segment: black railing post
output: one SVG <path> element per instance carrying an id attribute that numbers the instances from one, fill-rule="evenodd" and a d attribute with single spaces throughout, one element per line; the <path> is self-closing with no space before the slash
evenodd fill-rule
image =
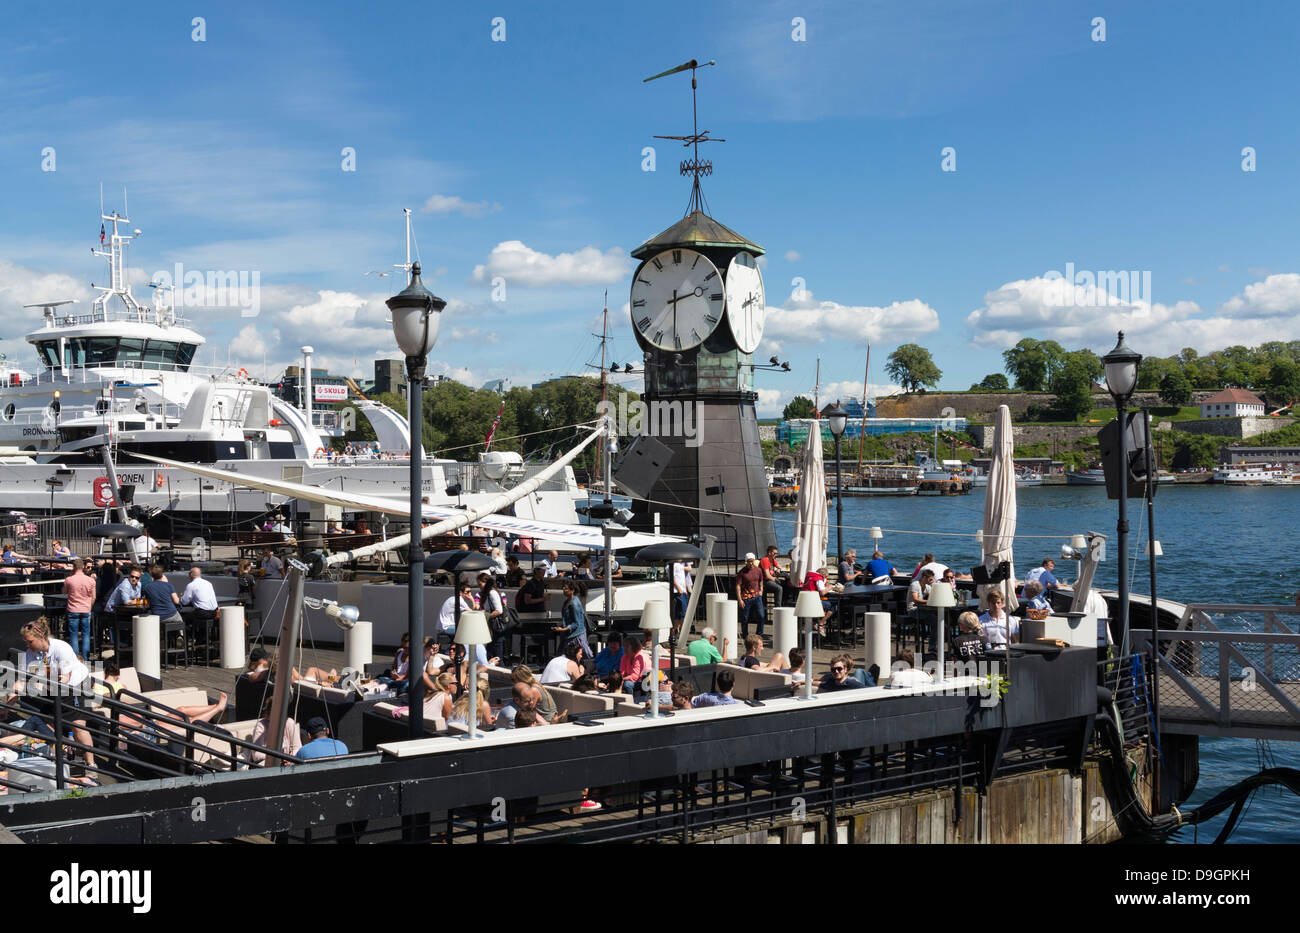
<path id="1" fill-rule="evenodd" d="M 54 739 L 54 757 L 56 788 L 62 790 L 65 785 L 63 774 L 63 766 L 64 752 L 63 747 L 62 698 L 56 688 L 53 692 L 53 721 L 55 734 Z M 51 680 L 47 679 L 46 688 L 50 689 Z"/>

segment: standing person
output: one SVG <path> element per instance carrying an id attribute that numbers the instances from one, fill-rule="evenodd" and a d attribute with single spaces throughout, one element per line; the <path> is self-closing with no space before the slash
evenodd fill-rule
<path id="1" fill-rule="evenodd" d="M 467 581 L 459 584 L 456 592 L 446 598 L 440 609 L 438 622 L 441 633 L 448 636 L 454 636 L 457 615 L 455 602 L 459 599 L 461 613 L 475 608 L 473 603 L 472 594 L 473 586 Z"/>
<path id="2" fill-rule="evenodd" d="M 494 632 L 507 622 L 504 602 L 495 578 L 490 574 L 480 574 L 479 580 L 480 586 L 480 607 L 486 614 L 490 632 Z M 493 638 L 491 654 L 499 656 L 503 654 L 503 647 L 500 636 Z"/>
<path id="3" fill-rule="evenodd" d="M 252 570 L 252 561 L 246 558 L 240 560 L 238 566 L 238 600 L 241 606 L 247 611 L 253 609 L 255 604 L 255 594 L 257 586 L 257 579 Z"/>
<path id="4" fill-rule="evenodd" d="M 565 581 L 564 588 L 565 601 L 562 611 L 563 625 L 555 627 L 553 631 L 566 633 L 565 646 L 576 643 L 582 647 L 586 657 L 592 657 L 593 653 L 590 648 L 587 637 L 587 624 L 582 600 L 586 593 L 585 586 L 579 581 Z"/>
<path id="5" fill-rule="evenodd" d="M 96 581 L 83 571 L 91 567 L 90 561 L 73 563 L 71 574 L 63 581 L 62 591 L 67 597 L 67 615 L 69 639 L 78 658 L 84 662 L 91 652 L 91 617 L 96 595 Z"/>
<path id="6" fill-rule="evenodd" d="M 788 589 L 781 579 L 784 572 L 778 561 L 778 549 L 776 545 L 768 545 L 765 555 L 759 563 L 764 576 L 763 588 L 765 593 L 772 592 L 775 606 L 782 606 L 786 605 Z"/>
<path id="7" fill-rule="evenodd" d="M 984 630 L 987 644 L 991 647 L 1007 647 L 1008 641 L 1019 642 L 1019 620 L 1009 616 L 1005 610 L 1005 600 L 1001 592 L 992 589 L 987 595 L 988 610 L 978 618 Z"/>
<path id="8" fill-rule="evenodd" d="M 177 608 L 180 604 L 180 597 L 175 591 L 171 583 L 166 579 L 161 565 L 155 564 L 150 569 L 150 580 L 141 587 L 142 597 L 148 601 L 150 613 L 158 616 L 160 622 L 169 622 L 181 619 Z"/>
<path id="9" fill-rule="evenodd" d="M 676 621 L 684 620 L 689 601 L 691 591 L 694 585 L 693 565 L 688 562 L 674 562 L 671 567 L 673 592 L 672 619 Z"/>
<path id="10" fill-rule="evenodd" d="M 687 647 L 687 653 L 694 659 L 696 664 L 702 665 L 712 663 L 722 663 L 724 654 L 717 649 L 716 644 L 718 636 L 712 628 L 706 626 L 701 632 L 701 637 L 691 642 Z M 729 643 L 724 639 L 723 652 L 729 651 Z"/>
<path id="11" fill-rule="evenodd" d="M 504 576 L 504 586 L 513 588 L 517 588 L 523 584 L 525 578 L 517 556 L 512 554 L 505 559 L 506 569 Z"/>
<path id="12" fill-rule="evenodd" d="M 545 570 L 539 566 L 533 568 L 532 578 L 525 582 L 516 593 L 516 610 L 521 613 L 526 612 L 542 612 L 546 610 L 546 597 L 547 589 L 545 581 Z"/>
<path id="13" fill-rule="evenodd" d="M 736 574 L 735 583 L 737 599 L 740 604 L 741 635 L 749 635 L 749 621 L 755 618 L 757 625 L 756 633 L 762 637 L 765 625 L 765 609 L 762 598 L 763 586 L 763 574 L 757 563 L 755 554 L 750 552 L 745 555 L 745 566 Z"/>
<path id="14" fill-rule="evenodd" d="M 1030 569 L 1025 576 L 1025 582 L 1040 582 L 1043 591 L 1060 588 L 1060 582 L 1053 574 L 1055 563 L 1053 559 L 1047 558 L 1042 561 L 1041 566 Z"/>
<path id="15" fill-rule="evenodd" d="M 142 529 L 141 533 L 133 542 L 137 559 L 142 563 L 147 563 L 158 548 L 158 542 L 150 536 L 147 530 Z"/>

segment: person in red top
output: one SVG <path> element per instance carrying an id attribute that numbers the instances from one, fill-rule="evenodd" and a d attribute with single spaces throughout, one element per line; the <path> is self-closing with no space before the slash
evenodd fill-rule
<path id="1" fill-rule="evenodd" d="M 62 591 L 67 597 L 67 613 L 69 642 L 80 659 L 84 661 L 91 653 L 91 615 L 96 596 L 96 580 L 83 570 L 91 570 L 92 566 L 90 561 L 83 562 L 74 562 L 71 574 L 63 581 Z"/>
<path id="2" fill-rule="evenodd" d="M 623 684 L 623 692 L 630 694 L 639 703 L 645 696 L 640 683 L 649 667 L 649 660 L 642 648 L 642 640 L 637 635 L 627 635 L 623 641 L 623 654 L 619 669 Z"/>
<path id="3" fill-rule="evenodd" d="M 764 575 L 757 563 L 756 556 L 751 552 L 745 555 L 745 565 L 737 574 L 735 580 L 737 599 L 740 604 L 739 612 L 742 635 L 748 635 L 750 618 L 755 618 L 757 625 L 756 633 L 761 637 L 765 626 L 765 609 L 762 598 L 764 581 Z"/>
<path id="4" fill-rule="evenodd" d="M 773 593 L 775 606 L 782 606 L 786 604 L 786 594 L 787 588 L 781 579 L 783 571 L 778 562 L 778 548 L 774 545 L 769 545 L 766 550 L 766 555 L 759 561 L 759 566 L 764 576 L 763 591 Z"/>
<path id="5" fill-rule="evenodd" d="M 825 624 L 832 614 L 832 607 L 825 595 L 827 588 L 827 580 L 826 573 L 829 569 L 824 566 L 817 571 L 810 571 L 806 574 L 802 590 L 817 592 L 820 596 L 824 612 L 823 620 L 815 629 L 820 634 L 825 635 Z"/>

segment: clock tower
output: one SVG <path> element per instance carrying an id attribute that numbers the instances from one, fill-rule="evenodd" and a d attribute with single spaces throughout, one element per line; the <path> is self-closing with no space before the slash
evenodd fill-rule
<path id="1" fill-rule="evenodd" d="M 755 409 L 754 356 L 762 336 L 765 308 L 762 277 L 756 261 L 765 249 L 708 215 L 700 187 L 700 176 L 711 174 L 712 165 L 697 158 L 700 142 L 722 142 L 696 130 L 691 137 L 670 137 L 695 148 L 695 158 L 682 162 L 682 174 L 694 176 L 687 215 L 631 252 L 640 263 L 632 279 L 629 301 L 631 320 L 646 363 L 644 400 L 652 413 L 659 411 L 657 439 L 671 449 L 672 457 L 633 526 L 650 530 L 658 512 L 661 532 L 674 535 L 711 534 L 717 538 L 714 555 L 721 560 L 741 559 L 748 551 L 759 555 L 776 541 Z M 666 430 L 664 413 L 684 413 L 674 424 L 687 430 Z M 694 97 L 696 61 L 665 73 L 691 69 Z"/>

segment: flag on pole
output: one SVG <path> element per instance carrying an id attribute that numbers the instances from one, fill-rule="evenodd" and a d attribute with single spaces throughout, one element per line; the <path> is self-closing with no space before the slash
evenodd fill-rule
<path id="1" fill-rule="evenodd" d="M 104 224 L 102 222 L 101 225 L 100 239 L 101 245 L 104 245 L 106 233 Z"/>
<path id="2" fill-rule="evenodd" d="M 490 450 L 494 435 L 503 415 L 505 402 L 503 398 L 500 408 L 488 433 L 486 439 L 485 451 Z"/>

